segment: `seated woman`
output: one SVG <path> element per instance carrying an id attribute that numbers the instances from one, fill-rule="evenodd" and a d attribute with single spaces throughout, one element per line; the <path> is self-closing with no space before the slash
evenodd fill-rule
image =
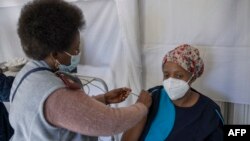
<path id="1" fill-rule="evenodd" d="M 192 88 L 191 85 L 203 72 L 204 68 L 204 63 L 200 57 L 198 49 L 186 44 L 184 44 L 168 52 L 165 56 L 162 63 L 163 79 L 163 86 L 157 86 L 148 90 L 152 93 L 152 101 L 153 99 L 149 114 L 135 126 L 124 133 L 122 137 L 122 141 L 163 141 L 223 141 L 223 119 L 221 115 L 219 106 L 214 101 Z"/>

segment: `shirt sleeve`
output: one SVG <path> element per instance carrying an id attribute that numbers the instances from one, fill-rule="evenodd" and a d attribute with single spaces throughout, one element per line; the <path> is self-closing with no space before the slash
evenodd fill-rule
<path id="1" fill-rule="evenodd" d="M 64 88 L 57 90 L 48 97 L 45 103 L 45 118 L 47 117 L 48 122 L 55 126 L 63 128 L 86 135 L 93 136 L 106 136 L 120 133 L 130 128 L 142 119 L 142 117 L 146 115 L 148 111 L 146 107 L 142 103 L 137 103 L 128 107 L 116 108 L 109 107 L 102 103 L 92 98 L 87 95 L 81 90 L 71 90 Z"/>

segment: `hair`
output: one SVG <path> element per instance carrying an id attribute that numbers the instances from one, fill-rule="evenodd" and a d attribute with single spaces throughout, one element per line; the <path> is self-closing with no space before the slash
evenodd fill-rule
<path id="1" fill-rule="evenodd" d="M 74 39 L 78 30 L 85 26 L 85 22 L 84 17 L 81 10 L 77 7 L 73 5 L 62 0 L 35 0 L 28 3 L 22 8 L 20 16 L 18 23 L 18 34 L 21 41 L 22 48 L 27 56 L 33 59 L 38 60 L 42 60 L 46 58 L 51 53 L 56 52 L 60 52 L 68 50 Z"/>

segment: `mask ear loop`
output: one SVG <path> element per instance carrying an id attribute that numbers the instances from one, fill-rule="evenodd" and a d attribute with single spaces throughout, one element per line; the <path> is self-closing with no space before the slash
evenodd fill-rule
<path id="1" fill-rule="evenodd" d="M 72 55 L 69 53 L 65 51 L 64 52 L 64 53 L 71 57 L 73 56 L 77 56 L 76 55 Z M 81 51 L 80 51 L 76 54 L 79 55 L 81 54 Z"/>
<path id="2" fill-rule="evenodd" d="M 65 51 L 64 52 L 64 53 L 71 57 L 73 56 L 69 53 Z"/>

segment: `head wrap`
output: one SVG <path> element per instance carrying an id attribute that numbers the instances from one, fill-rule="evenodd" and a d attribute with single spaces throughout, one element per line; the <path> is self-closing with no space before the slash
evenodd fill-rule
<path id="1" fill-rule="evenodd" d="M 203 73 L 204 69 L 204 65 L 203 61 L 200 57 L 199 51 L 198 49 L 191 46 L 187 44 L 183 44 L 170 51 L 164 56 L 163 61 L 163 65 L 167 62 L 172 62 L 176 63 L 186 70 L 187 71 L 193 74 L 195 78 L 198 78 Z"/>

